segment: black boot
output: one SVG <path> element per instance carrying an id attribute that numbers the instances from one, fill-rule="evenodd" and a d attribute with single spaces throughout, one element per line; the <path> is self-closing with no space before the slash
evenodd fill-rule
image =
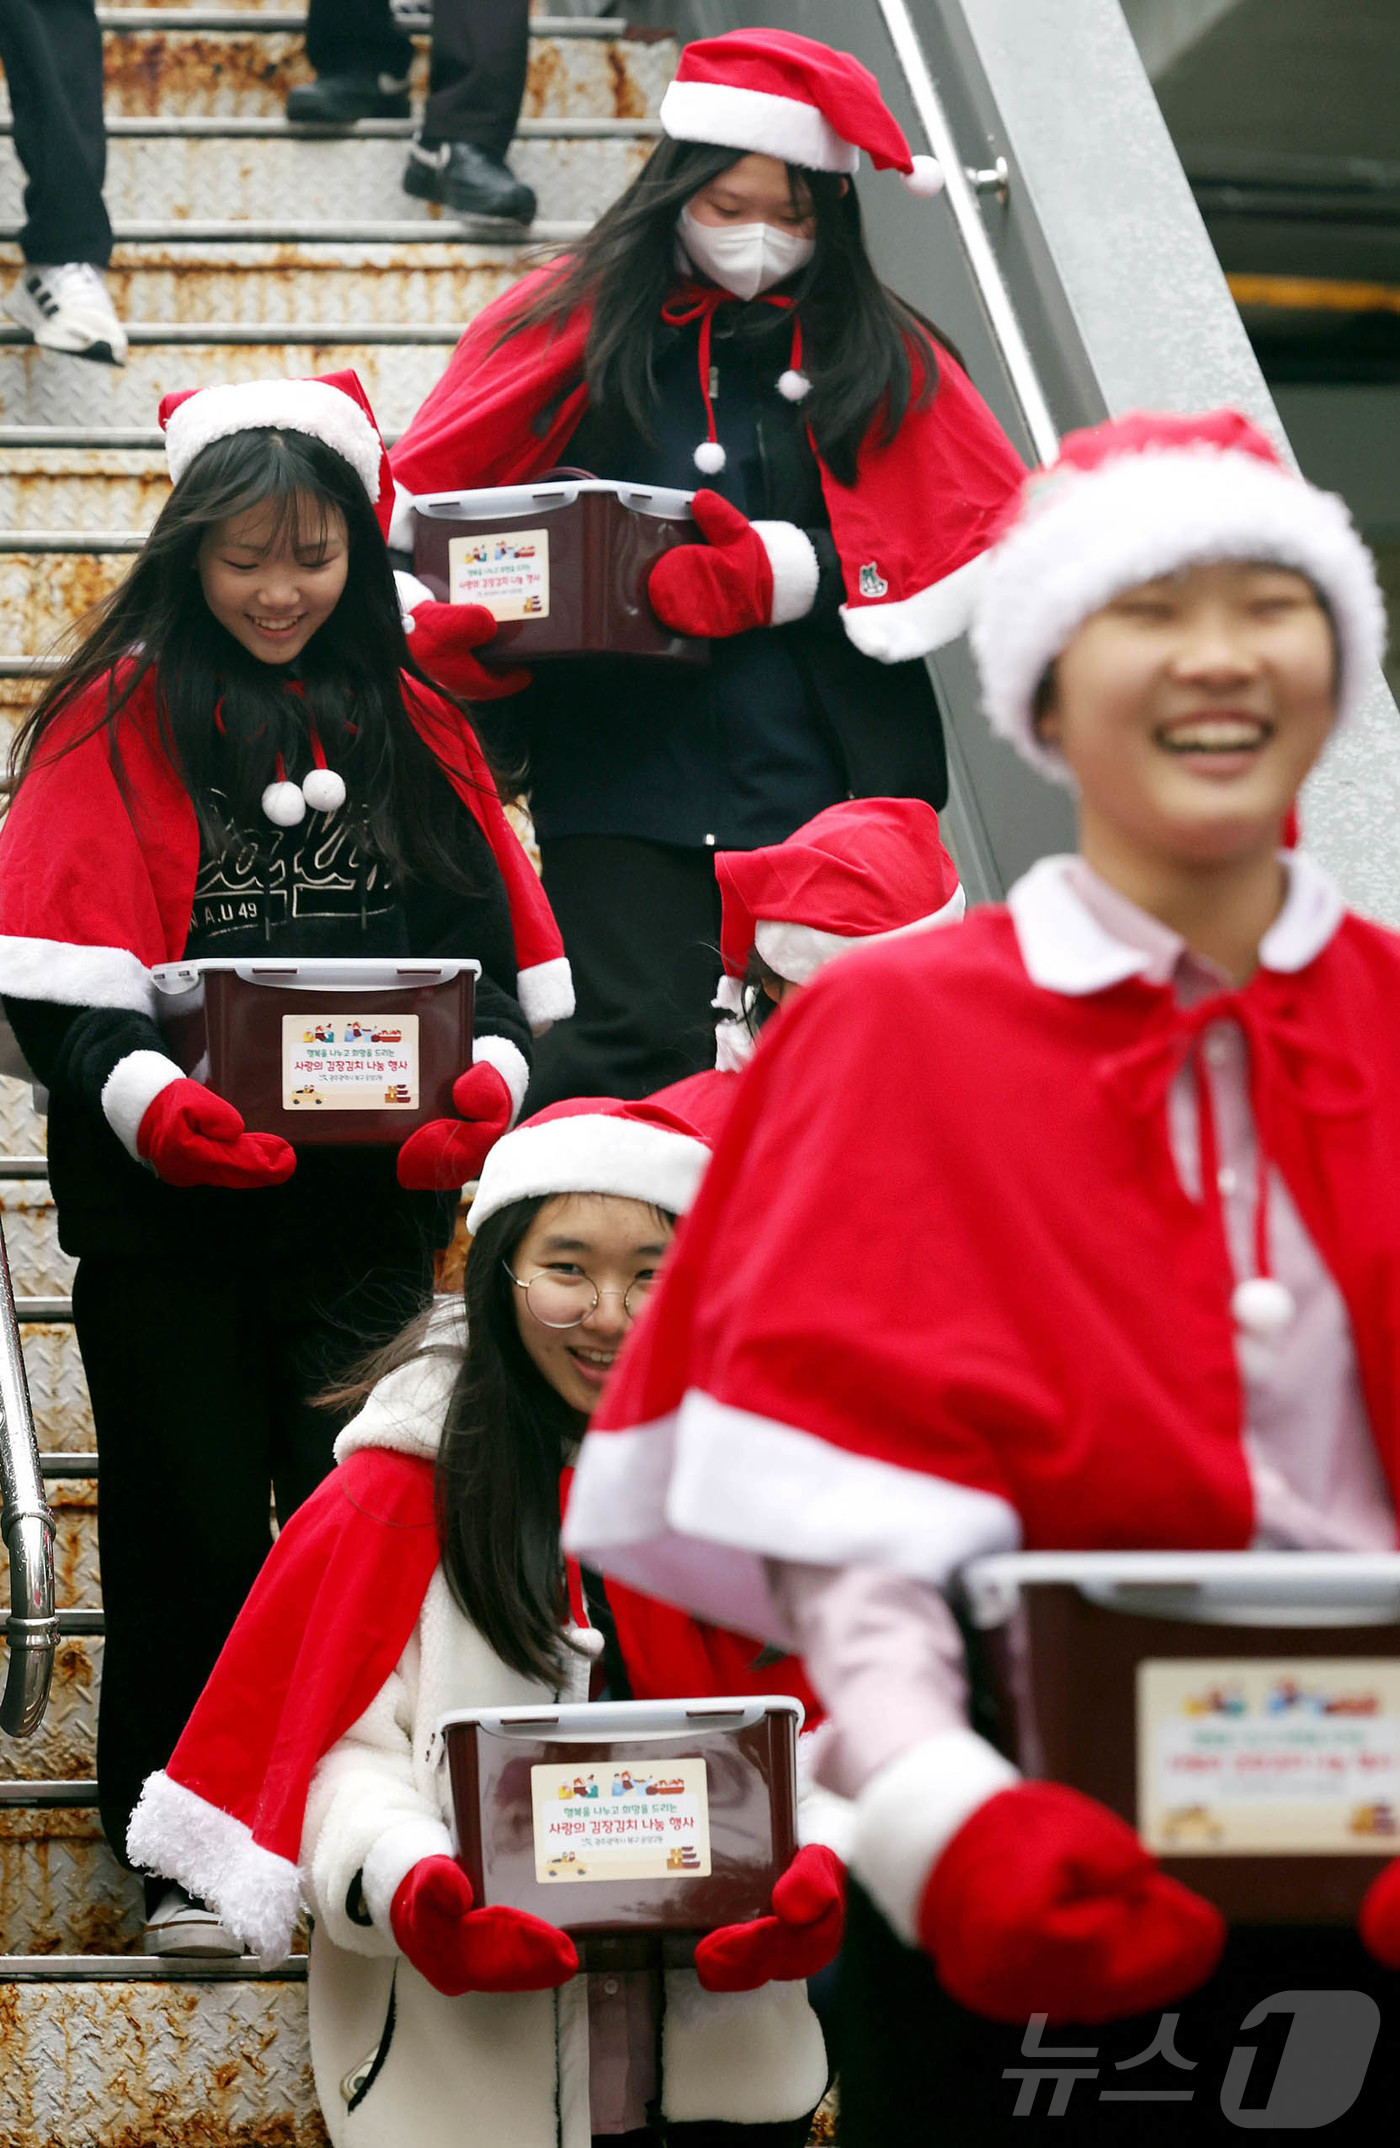
<path id="1" fill-rule="evenodd" d="M 362 119 L 408 118 L 410 111 L 408 78 L 401 79 L 382 73 L 358 71 L 317 76 L 312 82 L 295 86 L 287 93 L 286 118 L 293 123 L 345 126 Z"/>
<path id="2" fill-rule="evenodd" d="M 452 142 L 431 146 L 414 141 L 402 183 L 409 195 L 434 201 L 465 215 L 489 217 L 527 226 L 533 221 L 537 205 L 533 190 L 515 177 L 504 163 L 471 142 Z"/>

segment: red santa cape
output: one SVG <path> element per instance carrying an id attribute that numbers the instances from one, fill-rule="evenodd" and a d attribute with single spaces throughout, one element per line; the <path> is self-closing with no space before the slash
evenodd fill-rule
<path id="1" fill-rule="evenodd" d="M 1025 468 L 957 361 L 940 347 L 937 386 L 927 406 L 910 409 L 894 440 L 884 443 L 877 418 L 859 453 L 856 483 L 845 487 L 817 460 L 848 597 L 841 613 L 848 637 L 863 653 L 886 663 L 923 655 L 956 637 L 967 625 L 984 552 L 1021 488 Z M 528 481 L 558 464 L 589 400 L 581 376 L 590 315 L 581 308 L 558 330 L 534 326 L 501 340 L 515 317 L 546 290 L 560 267 L 550 264 L 526 277 L 476 318 L 390 458 L 396 484 L 410 495 Z"/>
<path id="2" fill-rule="evenodd" d="M 781 1641 L 764 1560 L 886 1564 L 941 1586 L 972 1556 L 1003 1549 L 1247 1548 L 1254 1525 L 1231 1306 L 1234 1283 L 1218 1209 L 1183 1194 L 1172 1158 L 1164 1098 L 1207 1019 L 1235 1019 L 1246 1029 L 1260 1154 L 1279 1171 L 1348 1308 L 1373 1435 L 1393 1492 L 1400 1483 L 1400 1034 L 1400 939 L 1341 910 L 1333 894 L 1326 943 L 1295 969 L 1263 967 L 1246 987 L 1190 1010 L 1137 977 L 1075 996 L 1032 982 L 1006 909 L 982 909 L 957 931 L 898 940 L 835 964 L 794 1001 L 747 1072 L 652 1306 L 608 1389 L 581 1451 L 566 1537 L 573 1552 L 632 1584 Z"/>
<path id="3" fill-rule="evenodd" d="M 155 1013 L 155 996 L 148 972 L 157 964 L 181 958 L 188 933 L 200 852 L 196 815 L 182 780 L 161 740 L 153 676 L 148 673 L 122 712 L 118 736 L 124 783 L 118 782 L 103 721 L 109 679 L 96 680 L 57 721 L 9 810 L 0 839 L 0 992 L 23 998 Z M 430 690 L 405 675 L 404 703 L 417 731 L 488 840 L 505 884 L 512 917 L 520 1005 L 536 1032 L 573 1012 L 572 985 L 559 931 L 547 898 L 504 814 L 481 750 L 462 714 Z"/>

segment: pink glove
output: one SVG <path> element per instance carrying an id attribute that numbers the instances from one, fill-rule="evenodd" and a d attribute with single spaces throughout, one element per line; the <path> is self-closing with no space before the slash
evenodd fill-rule
<path id="1" fill-rule="evenodd" d="M 295 1148 L 278 1136 L 248 1132 L 239 1111 L 199 1082 L 183 1078 L 172 1081 L 158 1092 L 143 1114 L 136 1135 L 137 1150 L 166 1184 L 182 1187 L 206 1186 L 249 1188 L 276 1185 L 288 1179 L 296 1168 Z"/>
<path id="2" fill-rule="evenodd" d="M 459 1118 L 431 1120 L 408 1136 L 397 1154 L 397 1177 L 402 1188 L 418 1191 L 454 1191 L 477 1176 L 492 1146 L 509 1127 L 514 1107 L 511 1092 L 502 1074 L 492 1065 L 482 1060 L 460 1075 L 453 1086 L 453 1103 Z"/>
<path id="3" fill-rule="evenodd" d="M 1388 1969 L 1400 1969 L 1400 1859 L 1387 1864 L 1368 1889 L 1359 1914 L 1358 1929 L 1363 1943 L 1372 1957 Z"/>
<path id="4" fill-rule="evenodd" d="M 531 672 L 520 668 L 495 673 L 486 669 L 471 652 L 494 639 L 497 624 L 489 609 L 480 605 L 455 605 L 425 600 L 412 610 L 406 621 L 411 656 L 422 671 L 437 684 L 468 700 L 486 701 L 513 695 L 531 684 Z"/>
<path id="5" fill-rule="evenodd" d="M 719 638 L 804 617 L 811 608 L 819 580 L 818 562 L 810 541 L 797 526 L 783 522 L 753 523 L 712 489 L 701 489 L 693 497 L 692 512 L 706 543 L 673 547 L 657 560 L 648 579 L 648 597 L 659 620 L 676 632 L 704 638 Z"/>
<path id="6" fill-rule="evenodd" d="M 748 1991 L 771 1981 L 796 1981 L 813 1975 L 833 1961 L 841 1945 L 845 1904 L 845 1869 L 833 1852 L 820 1844 L 801 1848 L 773 1888 L 773 1914 L 744 1923 L 722 1927 L 702 1938 L 696 1946 L 695 1965 L 701 1987 L 714 1992 Z"/>
<path id="7" fill-rule="evenodd" d="M 995 2019 L 1017 2023 L 1040 2011 L 1059 2021 L 1097 2022 L 1162 2008 L 1195 1988 L 1213 1972 L 1227 1932 L 1218 1910 L 1162 1872 L 1130 1827 L 1099 1803 L 1059 1784 L 1026 1782 L 996 1793 L 977 1808 L 948 1843 L 930 1873 L 918 1911 L 918 1934 L 947 1991 L 960 2003 Z"/>
<path id="8" fill-rule="evenodd" d="M 435 1989 L 450 1997 L 470 1991 L 504 1993 L 547 1990 L 565 1984 L 579 1969 L 577 1953 L 570 1937 L 534 1915 L 504 1906 L 474 1909 L 471 1884 L 452 1857 L 437 1855 L 420 1860 L 405 1876 L 394 1895 L 390 1915 L 394 1938 L 405 1957 Z"/>

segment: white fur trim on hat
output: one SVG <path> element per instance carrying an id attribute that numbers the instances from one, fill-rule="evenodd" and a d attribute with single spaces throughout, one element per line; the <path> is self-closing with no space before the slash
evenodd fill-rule
<path id="1" fill-rule="evenodd" d="M 0 992 L 16 998 L 71 1005 L 117 1009 L 148 1013 L 155 1011 L 155 992 L 150 972 L 132 951 L 113 946 L 84 945 L 51 939 L 7 935 L 0 937 Z"/>
<path id="2" fill-rule="evenodd" d="M 556 1020 L 568 1019 L 574 1012 L 575 1000 L 571 971 L 567 957 L 561 956 L 520 970 L 517 977 L 516 995 L 534 1036 L 544 1035 Z"/>
<path id="3" fill-rule="evenodd" d="M 850 175 L 859 168 L 860 150 L 843 140 L 816 106 L 792 98 L 726 84 L 673 80 L 662 97 L 659 114 L 662 131 L 671 139 L 704 143 L 767 155 L 804 168 Z"/>
<path id="4" fill-rule="evenodd" d="M 1327 603 L 1335 625 L 1340 653 L 1339 719 L 1351 714 L 1385 645 L 1384 610 L 1371 558 L 1342 500 L 1247 452 L 1203 445 L 1123 454 L 1090 471 L 1059 470 L 1034 482 L 1022 517 L 991 555 L 972 627 L 972 644 L 981 676 L 985 707 L 993 729 L 1050 778 L 1069 781 L 1063 757 L 1034 737 L 1031 705 L 1041 678 L 1081 624 L 1120 593 L 1154 578 L 1215 560 L 1258 561 L 1288 567 L 1309 577 Z"/>
<path id="5" fill-rule="evenodd" d="M 474 1234 L 491 1214 L 510 1203 L 530 1196 L 575 1193 L 609 1194 L 637 1200 L 680 1214 L 690 1207 L 709 1159 L 710 1151 L 700 1140 L 662 1127 L 599 1112 L 578 1113 L 517 1128 L 497 1141 L 483 1165 L 475 1198 L 468 1213 L 468 1229 Z"/>
<path id="6" fill-rule="evenodd" d="M 378 502 L 383 444 L 375 428 L 351 396 L 318 380 L 285 379 L 215 385 L 198 391 L 176 407 L 166 423 L 165 444 L 172 483 L 178 483 L 199 453 L 215 440 L 251 429 L 274 428 L 299 432 L 318 439 L 344 459 L 360 479 L 372 503 Z"/>
<path id="7" fill-rule="evenodd" d="M 988 554 L 984 552 L 903 600 L 842 606 L 840 615 L 847 637 L 861 653 L 883 663 L 893 663 L 933 653 L 967 630 L 987 567 Z"/>
<path id="8" fill-rule="evenodd" d="M 751 527 L 762 543 L 773 575 L 773 597 L 769 624 L 775 627 L 794 622 L 809 615 L 816 597 L 820 578 L 819 561 L 810 537 L 798 526 L 786 521 L 754 521 Z"/>
<path id="9" fill-rule="evenodd" d="M 761 959 L 787 981 L 802 986 L 824 965 L 841 954 L 960 921 L 966 910 L 966 894 L 960 884 L 944 905 L 926 916 L 873 935 L 845 935 L 790 921 L 756 919 L 754 946 Z"/>

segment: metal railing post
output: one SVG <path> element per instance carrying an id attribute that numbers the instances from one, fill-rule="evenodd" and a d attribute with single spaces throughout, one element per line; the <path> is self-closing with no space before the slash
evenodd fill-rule
<path id="1" fill-rule="evenodd" d="M 0 1730 L 18 1738 L 31 1735 L 43 1719 L 51 1682 L 59 1624 L 54 1605 L 53 1516 L 46 1502 L 3 1231 L 0 1226 L 0 1497 L 4 1504 L 0 1522 L 10 1561 L 11 1614 L 7 1622 L 8 1658 L 3 1696 L 0 1700 Z"/>

